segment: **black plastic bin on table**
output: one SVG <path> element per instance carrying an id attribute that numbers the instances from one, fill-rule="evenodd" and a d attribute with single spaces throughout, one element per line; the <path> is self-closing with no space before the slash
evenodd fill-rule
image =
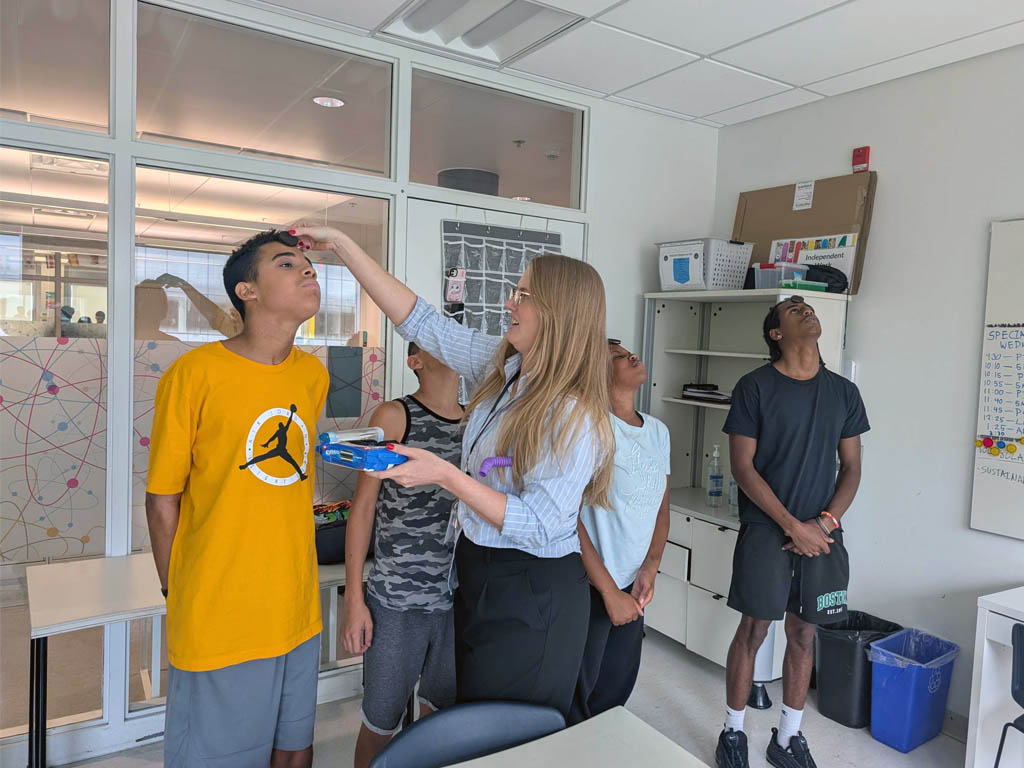
<path id="1" fill-rule="evenodd" d="M 899 625 L 859 611 L 849 611 L 847 618 L 839 622 L 818 626 L 816 636 L 816 679 L 819 712 L 827 717 L 848 727 L 866 728 L 870 723 L 872 668 L 867 653 L 869 644 L 904 629 Z"/>

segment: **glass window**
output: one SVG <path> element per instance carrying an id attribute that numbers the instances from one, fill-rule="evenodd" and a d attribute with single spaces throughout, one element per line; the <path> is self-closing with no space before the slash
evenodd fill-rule
<path id="1" fill-rule="evenodd" d="M 334 167 L 377 176 L 389 176 L 390 142 L 391 65 L 351 54 L 142 3 L 138 15 L 137 129 L 141 137 L 245 155 L 266 157 Z"/>
<path id="2" fill-rule="evenodd" d="M 29 620 L 25 582 L 25 565 L 105 554 L 106 381 L 107 371 L 106 326 L 102 321 L 107 308 L 107 164 L 100 161 L 0 147 L 0 636 L 0 702 L 0 735 L 26 730 L 28 707 Z M 103 629 L 56 635 L 49 644 L 49 717 L 72 723 L 102 715 Z"/>
<path id="3" fill-rule="evenodd" d="M 108 128 L 110 63 L 109 58 L 110 12 L 109 0 L 4 0 L 0 5 L 0 116 L 35 123 L 54 124 L 95 131 L 106 132 Z"/>
<path id="4" fill-rule="evenodd" d="M 422 71 L 414 71 L 412 79 L 411 163 L 410 178 L 413 182 L 573 208 L 580 207 L 580 166 L 583 111 L 464 82 Z"/>
<path id="5" fill-rule="evenodd" d="M 140 167 L 136 176 L 136 202 L 133 511 L 133 550 L 150 548 L 144 505 L 153 401 L 160 378 L 172 362 L 189 349 L 238 334 L 243 324 L 224 291 L 222 270 L 231 251 L 254 234 L 269 229 L 287 229 L 297 222 L 325 223 L 345 231 L 382 264 L 386 264 L 389 203 L 385 200 Z M 370 414 L 384 395 L 385 356 L 382 344 L 384 317 L 336 256 L 310 252 L 321 286 L 321 311 L 300 327 L 295 344 L 322 360 L 331 377 L 329 398 L 316 432 L 367 425 Z M 160 703 L 166 684 L 166 652 L 161 635 L 153 645 L 153 621 L 133 622 L 130 647 L 131 707 L 136 709 Z M 317 463 L 315 502 L 331 504 L 352 498 L 356 474 L 336 466 Z M 325 665 L 339 662 L 325 657 Z"/>

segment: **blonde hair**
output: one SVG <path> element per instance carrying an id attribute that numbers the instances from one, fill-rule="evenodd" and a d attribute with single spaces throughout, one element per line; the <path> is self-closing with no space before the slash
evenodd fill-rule
<path id="1" fill-rule="evenodd" d="M 584 262 L 561 255 L 545 254 L 534 259 L 528 267 L 530 276 L 529 299 L 536 307 L 539 323 L 537 336 L 523 363 L 530 373 L 528 389 L 512 403 L 502 420 L 496 446 L 498 455 L 512 456 L 512 481 L 521 491 L 524 475 L 538 463 L 542 452 L 550 451 L 562 465 L 568 454 L 566 447 L 587 427 L 596 434 L 598 465 L 582 496 L 585 504 L 607 507 L 613 466 L 614 438 L 609 420 L 608 355 L 605 328 L 605 296 L 603 282 L 594 268 Z M 505 383 L 504 362 L 517 352 L 506 337 L 495 353 L 494 368 L 471 398 L 465 417 L 484 402 L 497 397 Z M 571 416 L 565 415 L 572 404 Z"/>

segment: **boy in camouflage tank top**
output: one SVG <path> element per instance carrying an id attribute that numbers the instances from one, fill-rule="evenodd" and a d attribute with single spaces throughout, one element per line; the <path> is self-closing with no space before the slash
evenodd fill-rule
<path id="1" fill-rule="evenodd" d="M 399 728 L 406 704 L 418 680 L 421 716 L 455 702 L 452 596 L 447 583 L 454 545 L 444 539 L 455 497 L 438 486 L 401 487 L 391 480 L 380 481 L 368 473 L 359 473 L 348 525 L 346 545 L 346 570 L 349 584 L 360 584 L 373 522 L 376 514 L 375 554 L 364 597 L 361 589 L 347 590 L 342 644 L 349 653 L 364 653 L 364 690 L 362 722 L 355 753 L 355 768 L 364 768 Z M 461 458 L 460 425 L 463 411 L 458 402 L 458 374 L 410 342 L 408 364 L 418 378 L 419 387 L 414 394 L 381 404 L 371 416 L 370 425 L 382 427 L 385 439 L 429 450 L 458 466 Z"/>

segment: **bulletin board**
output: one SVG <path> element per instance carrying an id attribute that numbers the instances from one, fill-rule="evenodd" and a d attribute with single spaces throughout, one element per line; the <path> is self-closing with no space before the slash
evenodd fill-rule
<path id="1" fill-rule="evenodd" d="M 1024 219 L 993 222 L 991 230 L 986 308 L 983 332 L 977 431 L 974 447 L 974 478 L 971 521 L 972 528 L 1024 539 L 1024 300 Z"/>

